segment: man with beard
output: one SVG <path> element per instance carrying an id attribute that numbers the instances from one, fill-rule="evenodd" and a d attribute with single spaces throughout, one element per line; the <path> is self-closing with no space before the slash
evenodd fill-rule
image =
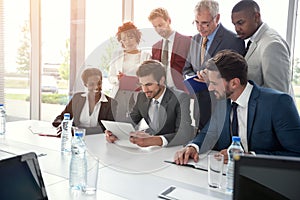
<path id="1" fill-rule="evenodd" d="M 215 111 L 212 116 L 209 123 L 199 132 L 192 142 L 182 149 L 176 152 L 174 160 L 177 164 L 186 164 L 189 158 L 193 158 L 197 163 L 199 153 L 203 153 L 212 149 L 219 151 L 224 155 L 226 163 L 228 158 L 227 153 L 227 149 L 230 145 L 232 136 L 237 135 L 241 138 L 241 142 L 245 152 L 249 152 L 259 154 L 267 154 L 291 156 L 300 156 L 300 121 L 297 109 L 291 96 L 273 89 L 260 87 L 256 85 L 253 81 L 247 79 L 248 66 L 243 56 L 229 50 L 223 50 L 218 53 L 206 63 L 207 75 L 209 85 L 208 89 L 215 94 L 217 100 L 218 100 Z M 238 125 L 236 134 L 233 132 L 232 123 L 233 113 L 232 106 L 237 103 L 237 117 Z"/>
<path id="2" fill-rule="evenodd" d="M 138 69 L 136 74 L 139 79 L 140 86 L 142 87 L 142 91 L 138 95 L 136 103 L 130 115 L 134 124 L 138 124 L 143 118 L 149 126 L 148 130 L 130 133 L 130 141 L 135 144 L 142 147 L 155 146 L 169 146 L 185 144 L 193 138 L 193 129 L 191 125 L 190 106 L 190 99 L 188 95 L 181 91 L 169 88 L 165 86 L 166 73 L 163 64 L 155 60 L 149 60 L 143 62 Z M 107 142 L 114 142 L 118 139 L 113 133 L 108 130 L 105 130 Z"/>
<path id="3" fill-rule="evenodd" d="M 152 47 L 152 59 L 157 60 L 163 63 L 166 68 L 166 85 L 171 88 L 174 87 L 180 90 L 187 91 L 187 90 L 183 83 L 183 78 L 182 71 L 185 64 L 187 55 L 190 47 L 191 37 L 183 35 L 176 31 L 172 30 L 171 25 L 171 19 L 169 15 L 167 10 L 163 8 L 157 8 L 152 10 L 148 18 L 152 24 L 155 30 L 162 38 L 162 39 L 155 43 Z"/>

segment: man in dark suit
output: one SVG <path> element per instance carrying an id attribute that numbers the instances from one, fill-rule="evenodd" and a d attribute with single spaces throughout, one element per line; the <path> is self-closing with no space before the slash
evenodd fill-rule
<path id="1" fill-rule="evenodd" d="M 206 63 L 209 83 L 209 91 L 213 92 L 218 100 L 215 110 L 210 121 L 198 134 L 191 143 L 181 150 L 177 152 L 174 159 L 177 164 L 186 164 L 190 157 L 198 162 L 198 153 L 202 153 L 212 149 L 220 151 L 225 155 L 225 160 L 227 160 L 227 149 L 231 143 L 231 139 L 234 134 L 230 126 L 233 116 L 231 109 L 231 104 L 237 103 L 237 118 L 238 124 L 237 131 L 245 152 L 249 152 L 259 154 L 267 154 L 291 156 L 296 156 L 300 157 L 300 121 L 297 109 L 291 96 L 273 89 L 258 86 L 252 81 L 248 81 L 247 76 L 248 66 L 243 56 L 229 50 L 220 51 L 220 52 Z"/>
<path id="2" fill-rule="evenodd" d="M 209 58 L 214 56 L 218 51 L 226 49 L 230 49 L 235 51 L 242 55 L 245 53 L 245 48 L 244 41 L 236 36 L 237 35 L 228 30 L 219 22 L 220 18 L 218 2 L 214 1 L 202 0 L 196 6 L 194 11 L 195 13 L 195 20 L 194 22 L 200 34 L 193 36 L 187 60 L 183 69 L 183 75 L 188 78 L 197 74 L 200 70 L 204 69 L 204 64 Z M 194 117 L 196 125 L 200 129 L 202 129 L 209 119 L 211 114 L 211 100 L 210 95 L 207 89 L 206 89 L 196 94 L 194 105 Z M 205 45 L 203 44 L 203 40 L 206 40 Z M 201 55 L 203 55 L 203 59 L 201 61 Z"/>
<path id="3" fill-rule="evenodd" d="M 182 91 L 171 89 L 165 86 L 165 70 L 163 65 L 159 61 L 153 60 L 143 62 L 137 71 L 138 78 L 143 91 L 138 94 L 136 103 L 130 115 L 134 124 L 138 124 L 143 118 L 150 127 L 144 131 L 137 131 L 130 134 L 130 141 L 133 143 L 143 147 L 152 146 L 169 146 L 186 144 L 188 142 L 193 138 L 193 129 L 191 125 L 190 108 L 190 99 L 188 95 Z M 107 142 L 114 142 L 117 138 L 109 131 L 105 131 Z"/>
<path id="4" fill-rule="evenodd" d="M 152 59 L 157 60 L 163 63 L 166 67 L 166 83 L 169 88 L 174 87 L 178 89 L 183 91 L 187 91 L 186 87 L 184 86 L 183 81 L 182 71 L 185 63 L 188 52 L 190 47 L 191 37 L 183 35 L 171 29 L 171 19 L 169 15 L 167 10 L 163 8 L 157 8 L 152 10 L 148 18 L 152 24 L 156 32 L 163 38 L 152 46 Z M 164 61 L 164 52 L 167 52 L 166 61 Z M 165 48 L 167 45 L 167 49 Z"/>

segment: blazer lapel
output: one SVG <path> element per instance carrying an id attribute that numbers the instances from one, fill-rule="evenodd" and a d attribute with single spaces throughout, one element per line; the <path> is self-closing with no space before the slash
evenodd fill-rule
<path id="1" fill-rule="evenodd" d="M 263 35 L 269 28 L 267 24 L 263 24 L 261 28 L 254 39 L 253 40 L 248 51 L 245 56 L 246 61 L 254 52 L 257 46 L 258 41 L 260 40 Z"/>
<path id="2" fill-rule="evenodd" d="M 250 147 L 250 145 L 249 145 L 251 141 L 250 140 L 252 132 L 253 125 L 256 113 L 257 100 L 256 100 L 259 95 L 259 90 L 257 86 L 251 81 L 249 81 L 253 86 L 253 87 L 248 104 L 248 110 L 247 129 L 247 133 L 248 147 Z"/>
<path id="3" fill-rule="evenodd" d="M 211 44 L 209 50 L 208 48 L 208 52 L 205 57 L 208 57 L 204 60 L 210 59 L 208 58 L 211 58 L 206 56 L 215 55 L 216 53 L 216 51 L 218 47 L 222 41 L 224 32 L 224 28 L 221 23 L 219 26 L 220 26 L 216 33 L 216 34 Z"/>

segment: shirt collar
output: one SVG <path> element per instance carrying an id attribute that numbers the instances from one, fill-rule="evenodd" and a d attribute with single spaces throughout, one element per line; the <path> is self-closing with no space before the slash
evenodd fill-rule
<path id="1" fill-rule="evenodd" d="M 101 96 L 98 102 L 108 102 L 108 100 L 105 95 L 101 92 Z M 87 97 L 88 96 L 88 92 L 81 94 L 82 97 Z"/>
<path id="2" fill-rule="evenodd" d="M 262 24 L 257 30 L 249 39 L 251 42 L 255 41 L 255 39 L 262 28 L 264 25 L 265 27 L 265 23 L 262 23 Z"/>
<path id="3" fill-rule="evenodd" d="M 213 41 L 214 37 L 215 37 L 216 33 L 218 30 L 220 26 L 219 23 L 216 28 L 211 34 L 207 36 L 208 40 L 208 42 L 209 42 Z"/>
<path id="4" fill-rule="evenodd" d="M 251 93 L 253 86 L 254 85 L 251 85 L 248 81 L 247 84 L 245 88 L 241 94 L 235 102 L 241 107 L 245 107 L 243 108 L 247 107 Z"/>
<path id="5" fill-rule="evenodd" d="M 164 87 L 164 90 L 162 94 L 158 99 L 152 98 L 152 100 L 153 104 L 155 100 L 159 102 L 159 104 L 160 104 L 163 98 L 166 91 L 166 87 Z"/>
<path id="6" fill-rule="evenodd" d="M 173 43 L 175 38 L 175 31 L 172 32 L 172 33 L 167 39 L 169 42 Z M 163 38 L 164 42 L 166 39 L 164 38 Z"/>

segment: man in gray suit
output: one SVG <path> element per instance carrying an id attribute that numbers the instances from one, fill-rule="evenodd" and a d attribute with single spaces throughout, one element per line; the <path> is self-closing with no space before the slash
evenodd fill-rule
<path id="1" fill-rule="evenodd" d="M 217 1 L 211 0 L 201 0 L 196 6 L 194 11 L 195 13 L 195 20 L 194 22 L 197 27 L 199 34 L 193 36 L 188 57 L 183 70 L 183 75 L 187 78 L 197 74 L 197 73 L 205 68 L 204 64 L 208 59 L 212 57 L 218 52 L 222 50 L 227 49 L 233 50 L 242 55 L 244 55 L 245 51 L 245 45 L 243 40 L 239 38 L 232 32 L 228 30 L 219 22 L 220 18 L 219 9 L 219 5 Z M 211 101 L 209 93 L 207 89 L 206 89 L 196 94 L 194 105 L 194 116 L 196 125 L 200 129 L 202 129 L 209 119 L 211 114 Z M 205 50 L 201 47 L 204 39 L 208 39 L 206 41 Z M 205 55 L 204 56 L 203 60 L 201 60 L 201 54 Z M 203 49 L 205 52 L 204 54 Z"/>
<path id="2" fill-rule="evenodd" d="M 144 61 L 138 69 L 136 73 L 143 91 L 138 94 L 136 103 L 130 115 L 134 124 L 138 124 L 143 118 L 150 127 L 144 131 L 137 131 L 133 133 L 130 133 L 130 141 L 142 147 L 153 146 L 169 146 L 186 144 L 193 138 L 194 134 L 191 124 L 190 107 L 190 97 L 185 93 L 175 89 L 170 89 L 165 86 L 166 74 L 163 64 L 155 60 L 147 60 L 149 61 Z M 114 142 L 118 138 L 109 131 L 105 131 L 107 142 Z"/>
<path id="3" fill-rule="evenodd" d="M 247 61 L 249 67 L 248 70 L 248 78 L 252 80 L 257 84 L 261 86 L 275 89 L 293 95 L 293 92 L 291 84 L 291 71 L 290 50 L 288 45 L 284 39 L 274 30 L 270 28 L 267 24 L 262 22 L 261 18 L 259 5 L 255 1 L 249 0 L 244 0 L 237 3 L 232 10 L 232 22 L 239 37 L 242 39 L 250 41 L 248 50 L 245 56 L 245 60 Z"/>

